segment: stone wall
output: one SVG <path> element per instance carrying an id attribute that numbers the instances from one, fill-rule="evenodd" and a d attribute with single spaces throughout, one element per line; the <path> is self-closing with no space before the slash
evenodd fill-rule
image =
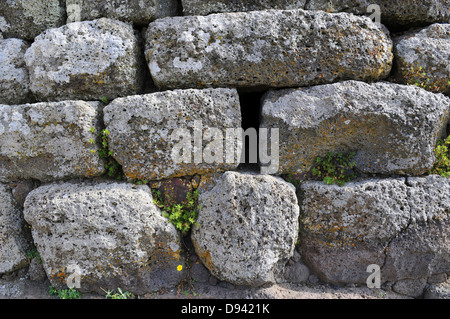
<path id="1" fill-rule="evenodd" d="M 105 1 L 73 0 L 13 0 L 0 3 L 0 276 L 34 266 L 29 251 L 38 251 L 46 277 L 55 288 L 65 288 L 74 275 L 78 276 L 81 291 L 100 293 L 118 288 L 142 295 L 163 289 L 175 288 L 187 279 L 212 282 L 212 278 L 235 285 L 254 287 L 278 283 L 309 284 L 319 281 L 336 285 L 367 285 L 369 264 L 381 267 L 381 287 L 412 297 L 422 297 L 447 280 L 450 273 L 450 179 L 430 173 L 437 159 L 434 150 L 439 140 L 450 135 L 450 2 L 446 0 L 415 1 L 353 0 L 343 1 L 187 0 L 177 1 L 141 0 Z M 315 160 L 329 153 L 354 153 L 356 178 L 344 185 L 329 185 L 313 176 Z M 168 208 L 180 207 L 188 205 L 195 214 L 190 217 L 191 229 L 185 229 L 167 215 Z"/>

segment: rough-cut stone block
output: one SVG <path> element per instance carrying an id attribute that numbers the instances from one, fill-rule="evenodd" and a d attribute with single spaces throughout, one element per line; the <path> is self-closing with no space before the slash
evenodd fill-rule
<path id="1" fill-rule="evenodd" d="M 5 182 L 26 179 L 35 179 L 43 181 L 75 177 L 90 177 L 103 174 L 105 165 L 96 152 L 100 147 L 96 142 L 96 133 L 91 131 L 91 127 L 99 132 L 99 123 L 98 114 L 101 107 L 100 102 L 70 101 L 63 102 L 56 102 L 16 105 L 0 105 L 0 180 Z"/>
<path id="2" fill-rule="evenodd" d="M 140 44 L 131 26 L 119 21 L 103 18 L 97 20 L 71 23 L 62 27 L 48 30 L 36 38 L 34 42 L 25 54 L 25 60 L 30 74 L 31 90 L 40 101 L 47 101 L 77 99 L 86 100 L 100 100 L 103 96 L 110 100 L 117 97 L 140 93 L 143 88 L 144 77 L 143 72 L 143 58 L 140 52 Z"/>
<path id="3" fill-rule="evenodd" d="M 62 26 L 66 21 L 64 0 L 4 0 L 0 2 L 0 29 L 5 37 L 9 37 L 20 38 L 28 40 L 32 40 L 38 35 L 47 29 Z"/>
<path id="4" fill-rule="evenodd" d="M 6 273 L 14 271 L 23 267 L 27 264 L 27 258 L 25 252 L 28 245 L 26 238 L 24 234 L 25 225 L 21 211 L 18 208 L 11 193 L 11 189 L 6 185 L 0 183 L 0 275 Z"/>
<path id="5" fill-rule="evenodd" d="M 210 190 L 201 190 L 199 197 L 200 210 L 198 216 L 198 224 L 194 225 L 191 236 L 197 253 L 205 266 L 218 278 L 235 284 L 242 285 L 258 286 L 267 283 L 274 283 L 278 277 L 283 273 L 286 262 L 294 253 L 294 248 L 298 233 L 298 223 L 299 209 L 293 185 L 285 182 L 279 178 L 268 175 L 256 175 L 248 173 L 225 172 Z"/>
<path id="6" fill-rule="evenodd" d="M 48 277 L 53 286 L 66 288 L 67 280 L 75 273 L 79 274 L 80 290 L 104 293 L 101 289 L 112 290 L 121 289 L 137 294 L 144 294 L 164 288 L 171 288 L 177 285 L 184 274 L 177 270 L 178 265 L 185 266 L 181 255 L 180 238 L 175 228 L 163 215 L 153 202 L 150 190 L 147 186 L 135 186 L 131 184 L 110 182 L 96 183 L 84 182 L 75 184 L 67 183 L 51 184 L 38 188 L 30 193 L 25 203 L 24 215 L 26 220 L 32 227 L 32 234 Z"/>
<path id="7" fill-rule="evenodd" d="M 299 195 L 302 199 L 300 207 L 300 247 L 302 258 L 312 271 L 325 281 L 337 284 L 365 284 L 368 277 L 367 267 L 372 264 L 381 266 L 381 281 L 396 284 L 397 291 L 412 296 L 420 295 L 425 287 L 423 283 L 432 278 L 436 281 L 439 276 L 444 279 L 449 271 L 450 251 L 448 235 L 448 228 L 450 217 L 450 180 L 436 175 L 422 178 L 392 179 L 360 180 L 348 183 L 344 186 L 328 185 L 321 182 L 304 182 L 299 189 Z"/>
<path id="8" fill-rule="evenodd" d="M 31 102 L 32 98 L 30 88 L 30 82 L 28 72 L 25 65 L 24 54 L 29 47 L 28 43 L 20 39 L 0 39 L 0 104 L 17 104 Z"/>
<path id="9" fill-rule="evenodd" d="M 184 15 L 207 15 L 212 13 L 233 12 L 237 12 L 252 11 L 270 9 L 282 9 L 286 10 L 295 9 L 303 9 L 307 0 L 275 0 L 277 1 L 269 0 L 182 0 Z"/>
<path id="10" fill-rule="evenodd" d="M 214 14 L 207 16 L 196 16 L 176 17 L 160 19 L 151 23 L 147 31 L 146 48 L 146 58 L 155 84 L 162 88 L 237 87 L 254 90 L 270 87 L 308 86 L 348 79 L 370 81 L 384 78 L 390 73 L 393 56 L 392 51 L 392 42 L 382 29 L 367 18 L 346 14 L 329 14 L 322 11 L 282 10 L 266 10 L 247 12 Z"/>
<path id="11" fill-rule="evenodd" d="M 371 84 L 355 81 L 347 81 L 339 83 L 300 89 L 289 89 L 270 92 L 264 97 L 261 128 L 279 128 L 279 167 L 279 173 L 308 173 L 313 166 L 316 158 L 325 156 L 328 152 L 345 153 L 355 151 L 356 168 L 363 172 L 389 174 L 421 175 L 432 168 L 435 158 L 434 149 L 438 140 L 445 134 L 450 117 L 450 100 L 442 94 L 435 94 L 414 86 L 408 86 L 383 82 Z"/>
<path id="12" fill-rule="evenodd" d="M 305 4 L 305 9 L 310 10 L 323 10 L 329 12 L 341 12 L 343 11 L 356 14 L 380 14 L 380 22 L 393 28 L 408 28 L 414 26 L 418 26 L 425 25 L 437 22 L 450 22 L 450 0 L 399 0 L 395 1 L 387 0 L 310 0 Z M 373 9 L 373 5 L 378 5 L 380 9 L 378 12 Z"/>
<path id="13" fill-rule="evenodd" d="M 450 24 L 434 24 L 425 29 L 394 38 L 395 48 L 397 59 L 396 77 L 404 84 L 412 84 L 417 85 L 434 92 L 440 92 L 450 96 Z"/>
<path id="14" fill-rule="evenodd" d="M 138 25 L 147 25 L 152 21 L 159 18 L 176 15 L 178 6 L 177 0 L 100 0 L 66 0 L 66 4 L 69 22 L 99 19 L 103 17 L 113 19 L 134 23 Z"/>
<path id="15" fill-rule="evenodd" d="M 127 179 L 155 180 L 236 169 L 239 164 L 242 145 L 237 139 L 227 139 L 227 129 L 241 128 L 241 117 L 239 99 L 236 89 L 207 89 L 201 90 L 189 89 L 162 92 L 119 98 L 111 102 L 104 110 L 104 121 L 110 133 L 109 138 L 109 145 L 114 157 L 121 164 Z M 229 144 L 233 146 L 231 152 L 227 152 Z M 234 157 L 228 162 L 230 155 Z"/>

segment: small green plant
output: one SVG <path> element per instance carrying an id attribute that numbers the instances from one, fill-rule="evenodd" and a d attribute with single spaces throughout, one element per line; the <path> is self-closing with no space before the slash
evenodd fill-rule
<path id="1" fill-rule="evenodd" d="M 341 186 L 357 177 L 353 170 L 356 165 L 356 163 L 353 159 L 356 153 L 352 152 L 350 154 L 344 155 L 340 153 L 334 154 L 333 152 L 329 152 L 324 158 L 317 157 L 315 162 L 315 166 L 312 170 L 313 175 L 323 180 L 323 182 L 329 185 L 336 184 Z"/>
<path id="2" fill-rule="evenodd" d="M 435 149 L 436 161 L 430 173 L 440 175 L 447 178 L 450 178 L 450 134 L 447 138 L 439 141 Z"/>
<path id="3" fill-rule="evenodd" d="M 107 98 L 105 97 L 107 96 L 103 96 L 101 99 L 101 100 L 104 104 L 108 104 L 109 102 Z"/>
<path id="4" fill-rule="evenodd" d="M 106 175 L 110 177 L 114 178 L 118 180 L 122 180 L 124 175 L 122 169 L 121 165 L 113 158 L 113 152 L 109 148 L 108 142 L 108 138 L 110 134 L 109 130 L 105 129 L 97 133 L 97 138 L 101 146 L 97 153 L 99 157 L 105 160 L 105 165 Z M 90 138 L 88 142 L 90 144 L 94 144 L 97 142 L 91 138 Z M 89 132 L 96 133 L 95 128 L 91 128 Z M 95 150 L 91 150 L 92 154 L 97 152 Z"/>
<path id="5" fill-rule="evenodd" d="M 105 298 L 108 299 L 125 299 L 134 298 L 134 296 L 132 293 L 128 292 L 124 292 L 119 288 L 118 288 L 116 293 L 113 292 L 109 290 L 107 291 L 102 288 L 102 289 L 106 294 Z"/>
<path id="6" fill-rule="evenodd" d="M 36 248 L 34 248 L 27 251 L 26 250 L 26 255 L 27 257 L 30 261 L 35 258 L 37 259 L 39 264 L 42 264 L 42 261 L 39 253 Z"/>
<path id="7" fill-rule="evenodd" d="M 403 76 L 406 81 L 406 85 L 414 85 L 429 91 L 437 93 L 445 91 L 450 85 L 450 80 L 442 78 L 439 79 L 435 78 L 431 80 L 430 76 L 424 71 L 422 66 L 411 65 L 403 71 Z"/>
<path id="8" fill-rule="evenodd" d="M 183 236 L 186 236 L 189 231 L 191 227 L 196 221 L 197 213 L 200 208 L 198 204 L 198 189 L 192 192 L 188 192 L 185 200 L 183 204 L 179 204 L 169 205 L 165 199 L 164 199 L 159 190 L 152 189 L 153 199 L 154 197 L 154 203 L 162 210 L 165 217 L 169 219 L 177 229 L 181 232 Z"/>
<path id="9" fill-rule="evenodd" d="M 82 293 L 78 291 L 73 288 L 67 289 L 62 289 L 60 290 L 56 289 L 52 286 L 50 286 L 49 289 L 49 295 L 52 296 L 56 296 L 60 299 L 78 299 L 82 298 Z"/>

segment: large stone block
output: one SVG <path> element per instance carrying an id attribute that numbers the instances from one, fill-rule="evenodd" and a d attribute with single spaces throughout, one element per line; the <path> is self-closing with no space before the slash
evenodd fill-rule
<path id="1" fill-rule="evenodd" d="M 286 10 L 295 9 L 303 9 L 307 0 L 275 0 L 277 1 L 269 0 L 182 0 L 184 15 L 207 15 L 212 13 L 233 12 L 239 12 L 272 9 L 282 9 Z"/>
<path id="2" fill-rule="evenodd" d="M 368 277 L 367 266 L 375 264 L 381 267 L 381 283 L 391 283 L 398 292 L 411 296 L 417 296 L 422 293 L 428 279 L 436 281 L 438 277 L 444 280 L 450 271 L 450 249 L 448 235 L 450 204 L 450 180 L 436 175 L 426 177 L 402 179 L 382 179 L 360 180 L 348 183 L 344 186 L 328 185 L 321 182 L 303 182 L 299 189 L 299 195 L 302 200 L 300 206 L 300 249 L 302 258 L 312 271 L 325 281 L 337 284 L 358 284 L 365 285 Z"/>
<path id="3" fill-rule="evenodd" d="M 399 37 L 394 38 L 394 46 L 397 59 L 397 67 L 395 70 L 395 75 L 401 83 L 417 85 L 427 90 L 438 93 L 443 93 L 450 96 L 450 24 L 434 24 L 420 31 L 410 32 Z"/>
<path id="4" fill-rule="evenodd" d="M 185 274 L 176 268 L 184 264 L 181 252 L 179 235 L 175 228 L 163 215 L 153 202 L 150 189 L 146 186 L 135 186 L 131 184 L 107 182 L 84 182 L 75 184 L 67 183 L 51 184 L 40 187 L 31 192 L 27 198 L 24 211 L 25 218 L 32 227 L 32 235 L 43 262 L 43 266 L 52 285 L 56 288 L 66 288 L 67 282 L 79 274 L 80 291 L 93 291 L 104 294 L 103 290 L 114 290 L 120 288 L 138 295 L 176 286 Z"/>
<path id="5" fill-rule="evenodd" d="M 227 129 L 241 129 L 241 117 L 239 99 L 236 89 L 207 89 L 201 90 L 189 89 L 160 92 L 117 99 L 110 103 L 104 110 L 104 120 L 109 132 L 109 145 L 115 159 L 120 163 L 127 178 L 131 180 L 135 179 L 144 180 L 156 180 L 236 169 L 239 164 L 242 145 L 238 139 L 228 138 Z"/>
<path id="6" fill-rule="evenodd" d="M 309 0 L 305 6 L 306 10 L 323 10 L 329 12 L 341 12 L 343 11 L 356 14 L 380 14 L 380 22 L 392 28 L 407 28 L 415 26 L 421 26 L 439 22 L 450 22 L 450 4 L 449 0 L 399 0 L 395 1 L 387 0 Z M 374 9 L 373 5 L 379 5 L 379 13 Z"/>
<path id="7" fill-rule="evenodd" d="M 155 84 L 161 88 L 235 87 L 255 90 L 270 87 L 308 86 L 348 79 L 371 81 L 382 79 L 389 75 L 393 58 L 391 41 L 381 28 L 368 19 L 344 13 L 340 14 L 329 14 L 322 11 L 285 10 L 268 10 L 237 13 L 214 14 L 207 16 L 195 16 L 164 18 L 151 23 L 147 31 L 146 48 L 146 58 Z"/>
<path id="8" fill-rule="evenodd" d="M 274 283 L 282 273 L 289 258 L 293 256 L 295 244 L 298 233 L 298 223 L 299 209 L 294 186 L 278 178 L 267 175 L 256 175 L 248 173 L 226 172 L 208 188 L 202 188 L 199 197 L 200 210 L 198 214 L 197 224 L 193 227 L 191 236 L 198 256 L 213 275 L 222 280 L 241 285 L 259 286 L 268 283 Z"/>
<path id="9" fill-rule="evenodd" d="M 0 2 L 0 29 L 5 37 L 22 38 L 20 39 L 32 40 L 38 35 L 47 29 L 52 28 L 59 27 L 66 22 L 64 0 L 5 0 Z"/>
<path id="10" fill-rule="evenodd" d="M 104 163 L 96 152 L 101 147 L 95 142 L 96 134 L 91 129 L 99 130 L 99 120 L 98 116 L 101 107 L 100 102 L 66 101 L 62 102 L 56 102 L 16 105 L 0 105 L 0 180 L 6 182 L 24 179 L 34 179 L 45 181 L 75 177 L 90 177 L 104 174 Z"/>
<path id="11" fill-rule="evenodd" d="M 104 17 L 133 23 L 139 25 L 147 25 L 152 21 L 159 18 L 176 15 L 178 7 L 177 0 L 107 0 L 97 1 L 89 0 L 66 0 L 66 4 L 69 22 L 75 22 L 87 20 L 92 20 Z"/>
<path id="12" fill-rule="evenodd" d="M 119 21 L 103 18 L 97 20 L 71 23 L 59 28 L 51 29 L 37 37 L 25 55 L 26 64 L 30 74 L 31 90 L 39 101 L 54 101 L 75 99 L 88 100 L 99 100 L 105 97 L 110 100 L 117 97 L 140 93 L 143 88 L 144 79 L 143 68 L 143 58 L 140 52 L 140 45 L 131 25 Z"/>
<path id="13" fill-rule="evenodd" d="M 29 245 L 26 239 L 25 232 L 25 224 L 22 213 L 13 198 L 10 187 L 5 184 L 0 183 L 0 274 L 8 273 L 19 269 L 25 266 L 27 262 L 26 250 Z"/>
<path id="14" fill-rule="evenodd" d="M 32 97 L 30 89 L 30 82 L 28 72 L 26 68 L 24 57 L 26 51 L 29 47 L 28 43 L 20 39 L 0 39 L 0 65 L 2 66 L 0 69 L 0 104 L 17 104 L 30 102 L 32 101 Z"/>
<path id="15" fill-rule="evenodd" d="M 279 166 L 279 173 L 306 173 L 310 171 L 316 158 L 325 156 L 328 152 L 345 153 L 355 151 L 356 169 L 366 173 L 420 175 L 432 168 L 435 158 L 434 150 L 438 140 L 445 135 L 450 116 L 450 99 L 441 94 L 435 94 L 414 86 L 408 86 L 383 82 L 371 84 L 355 81 L 347 81 L 339 83 L 299 89 L 289 89 L 269 92 L 263 100 L 261 128 L 279 128 Z"/>

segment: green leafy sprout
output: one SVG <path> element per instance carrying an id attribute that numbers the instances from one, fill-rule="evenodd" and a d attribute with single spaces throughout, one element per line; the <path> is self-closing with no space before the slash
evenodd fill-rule
<path id="1" fill-rule="evenodd" d="M 67 289 L 62 289 L 60 290 L 56 289 L 52 286 L 50 286 L 49 289 L 49 295 L 52 296 L 56 296 L 60 299 L 78 299 L 82 298 L 82 293 L 78 291 L 73 288 Z"/>
<path id="2" fill-rule="evenodd" d="M 110 177 L 121 181 L 124 177 L 123 171 L 121 166 L 113 157 L 113 152 L 109 149 L 108 138 L 110 134 L 109 130 L 105 129 L 101 131 L 97 134 L 96 131 L 92 126 L 89 131 L 97 135 L 97 140 L 100 142 L 101 148 L 97 151 L 91 149 L 91 153 L 97 153 L 99 157 L 105 160 L 105 165 L 106 175 Z M 91 137 L 88 142 L 88 143 L 93 145 L 97 142 Z"/>
<path id="3" fill-rule="evenodd" d="M 438 142 L 435 149 L 436 161 L 433 168 L 430 172 L 432 174 L 436 174 L 450 179 L 450 135 L 445 139 L 443 139 Z"/>
<path id="4" fill-rule="evenodd" d="M 127 299 L 134 298 L 134 296 L 132 293 L 128 292 L 123 292 L 119 287 L 115 293 L 113 291 L 109 290 L 107 291 L 102 288 L 101 289 L 106 293 L 105 298 L 108 299 Z"/>
<path id="5" fill-rule="evenodd" d="M 186 236 L 191 228 L 192 225 L 196 223 L 196 219 L 198 210 L 200 209 L 200 205 L 198 203 L 198 190 L 194 190 L 193 192 L 188 192 L 186 196 L 186 200 L 181 204 L 177 204 L 169 205 L 167 201 L 164 199 L 159 190 L 152 189 L 153 199 L 154 203 L 163 211 L 163 215 L 181 232 L 183 236 Z"/>
<path id="6" fill-rule="evenodd" d="M 352 160 L 356 154 L 353 152 L 346 154 L 337 153 L 329 152 L 324 158 L 317 157 L 315 161 L 315 165 L 312 170 L 313 175 L 323 180 L 324 184 L 331 185 L 336 184 L 340 186 L 344 186 L 348 182 L 349 182 L 357 177 L 353 170 L 356 166 L 356 162 Z"/>

